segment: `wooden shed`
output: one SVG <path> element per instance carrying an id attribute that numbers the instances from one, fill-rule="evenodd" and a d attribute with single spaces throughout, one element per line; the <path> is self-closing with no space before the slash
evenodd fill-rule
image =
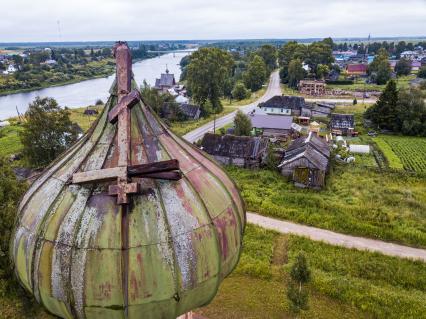
<path id="1" fill-rule="evenodd" d="M 302 137 L 294 140 L 287 150 L 281 164 L 278 166 L 283 176 L 291 177 L 296 186 L 302 187 L 319 188 L 323 187 L 325 183 L 325 177 L 329 167 L 330 151 L 327 142 L 320 138 L 314 133 L 310 132 L 308 137 Z"/>
<path id="2" fill-rule="evenodd" d="M 254 168 L 259 167 L 266 153 L 269 142 L 268 138 L 228 135 L 217 135 L 208 133 L 204 135 L 201 145 L 204 151 L 214 157 L 219 163 L 226 165 L 233 165 L 248 168 Z"/>

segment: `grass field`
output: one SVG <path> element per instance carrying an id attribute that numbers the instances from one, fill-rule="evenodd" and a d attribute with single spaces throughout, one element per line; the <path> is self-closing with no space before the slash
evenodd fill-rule
<path id="1" fill-rule="evenodd" d="M 289 310 L 286 291 L 289 269 L 299 251 L 305 251 L 314 280 L 309 284 L 310 298 L 310 309 L 299 316 L 299 318 L 423 318 L 426 310 L 426 263 L 399 259 L 378 254 L 336 247 L 295 236 L 282 235 L 253 226 L 247 225 L 243 251 L 239 265 L 232 275 L 224 281 L 217 296 L 211 304 L 199 311 L 210 319 L 228 318 L 297 318 Z"/>
<path id="2" fill-rule="evenodd" d="M 22 131 L 22 127 L 18 125 L 11 125 L 7 127 L 5 127 L 0 129 L 0 156 L 8 156 L 17 153 L 21 150 L 22 146 L 21 145 L 19 136 L 19 132 Z"/>
<path id="3" fill-rule="evenodd" d="M 224 280 L 214 300 L 208 306 L 195 310 L 210 319 L 262 319 L 313 318 L 329 319 L 390 318 L 423 318 L 426 311 L 426 263 L 395 258 L 378 254 L 337 247 L 296 236 L 289 236 L 266 230 L 247 224 L 244 240 L 243 252 L 239 264 L 232 274 Z M 299 251 L 304 251 L 312 273 L 312 282 L 308 285 L 309 295 L 309 309 L 297 316 L 290 311 L 286 295 L 289 269 Z M 17 319 L 25 318 L 44 319 L 54 319 L 31 300 L 22 299 L 16 294 L 8 294 L 0 285 L 0 318 Z"/>
<path id="4" fill-rule="evenodd" d="M 296 188 L 278 173 L 266 170 L 251 170 L 232 167 L 226 167 L 227 171 L 237 183 L 247 206 L 247 210 L 256 212 L 265 215 L 350 234 L 397 242 L 414 246 L 426 247 L 426 183 L 424 177 L 408 175 L 404 172 L 381 172 L 377 169 L 354 165 L 343 166 L 335 165 L 327 180 L 326 187 L 320 191 Z"/>
<path id="5" fill-rule="evenodd" d="M 19 132 L 23 130 L 22 126 L 17 124 L 13 120 L 12 125 L 0 129 L 0 156 L 7 156 L 21 152 L 22 147 L 19 136 Z M 70 118 L 72 122 L 76 122 L 84 131 L 87 131 L 90 127 L 92 123 L 96 120 L 97 116 L 90 116 L 84 115 L 84 110 L 87 108 L 77 108 L 75 109 L 70 109 Z M 91 107 L 99 110 L 100 112 L 102 107 Z"/>
<path id="6" fill-rule="evenodd" d="M 349 85 L 343 85 L 327 84 L 327 89 L 340 89 L 350 91 L 382 91 L 386 85 L 379 85 L 372 83 L 365 83 L 364 79 L 357 78 L 353 84 Z M 407 76 L 402 76 L 395 80 L 399 89 L 404 89 L 410 87 L 410 81 L 417 77 L 414 75 L 409 75 Z"/>
<path id="7" fill-rule="evenodd" d="M 396 136 L 388 135 L 381 135 L 374 140 L 386 158 L 391 168 L 400 169 L 405 169 L 409 171 L 413 171 L 422 173 L 426 173 L 426 137 L 420 137 Z"/>

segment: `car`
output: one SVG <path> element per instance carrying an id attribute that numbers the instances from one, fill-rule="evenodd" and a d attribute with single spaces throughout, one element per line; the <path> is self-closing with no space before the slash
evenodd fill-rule
<path id="1" fill-rule="evenodd" d="M 376 137 L 377 135 L 378 134 L 374 131 L 370 131 L 366 134 L 369 136 Z"/>

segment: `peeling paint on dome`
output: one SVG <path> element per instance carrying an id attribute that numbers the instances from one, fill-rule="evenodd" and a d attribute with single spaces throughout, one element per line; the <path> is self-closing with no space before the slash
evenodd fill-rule
<path id="1" fill-rule="evenodd" d="M 133 106 L 130 113 L 130 161 L 132 165 L 143 164 L 172 159 L 179 160 L 182 177 L 179 181 L 132 177 L 130 182 L 139 183 L 140 192 L 129 195 L 129 203 L 124 206 L 117 204 L 117 199 L 108 194 L 108 187 L 117 182 L 103 181 L 77 185 L 69 183 L 74 173 L 118 166 L 117 123 L 109 123 L 108 112 L 117 105 L 117 85 L 115 81 L 111 90 L 111 95 L 103 111 L 88 133 L 50 166 L 31 186 L 21 201 L 14 233 L 11 243 L 16 274 L 24 287 L 53 314 L 63 318 L 140 318 L 141 312 L 149 318 L 173 318 L 210 302 L 215 295 L 220 283 L 236 266 L 240 254 L 245 221 L 244 205 L 237 188 L 220 167 L 196 148 L 173 134 L 141 100 Z M 138 88 L 133 81 L 132 88 Z"/>

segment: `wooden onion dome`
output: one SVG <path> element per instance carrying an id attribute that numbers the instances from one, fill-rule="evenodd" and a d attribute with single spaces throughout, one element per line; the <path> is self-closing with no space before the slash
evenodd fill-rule
<path id="1" fill-rule="evenodd" d="M 11 248 L 17 276 L 24 287 L 53 314 L 63 318 L 173 318 L 211 302 L 222 280 L 231 272 L 238 262 L 245 223 L 245 213 L 243 203 L 236 186 L 218 165 L 199 150 L 173 134 L 144 102 L 132 77 L 130 52 L 126 43 L 118 42 L 113 49 L 117 64 L 116 80 L 110 91 L 111 95 L 102 113 L 87 134 L 45 170 L 43 174 L 34 182 L 21 201 Z"/>

